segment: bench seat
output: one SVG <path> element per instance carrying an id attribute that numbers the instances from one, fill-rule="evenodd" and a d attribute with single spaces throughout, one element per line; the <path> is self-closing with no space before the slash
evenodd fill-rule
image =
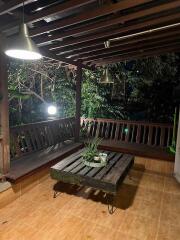
<path id="1" fill-rule="evenodd" d="M 150 158 L 163 160 L 168 161 L 174 161 L 174 155 L 170 153 L 168 153 L 166 148 L 159 147 L 153 146 L 149 146 L 145 144 L 132 143 L 121 141 L 109 140 L 103 139 L 100 144 L 99 148 L 101 148 L 105 150 L 120 152 L 134 155 L 144 157 Z M 85 139 L 84 141 L 85 143 L 89 140 Z"/>
<path id="2" fill-rule="evenodd" d="M 29 175 L 33 174 L 35 171 L 45 167 L 50 166 L 54 164 L 65 157 L 73 153 L 82 147 L 83 147 L 83 143 L 78 143 L 70 142 L 72 143 L 58 144 L 54 145 L 56 146 L 51 146 L 43 150 L 28 154 L 17 159 L 12 161 L 11 162 L 10 170 L 6 177 L 10 182 L 16 182 L 26 176 Z"/>

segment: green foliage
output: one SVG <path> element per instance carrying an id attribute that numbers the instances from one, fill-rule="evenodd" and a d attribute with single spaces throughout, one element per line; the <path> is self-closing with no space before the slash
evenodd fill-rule
<path id="1" fill-rule="evenodd" d="M 89 141 L 86 145 L 86 149 L 83 155 L 83 159 L 89 162 L 93 162 L 94 161 L 94 157 L 97 156 L 98 156 L 98 148 L 97 150 L 99 143 L 100 145 L 101 139 L 99 138 L 95 138 L 91 141 Z"/>
<path id="2" fill-rule="evenodd" d="M 151 121 L 156 122 L 169 122 L 173 120 L 174 102 L 172 93 L 174 88 L 180 83 L 180 57 L 176 54 L 167 54 L 167 55 L 119 63 L 110 65 L 109 68 L 114 80 L 114 84 L 105 85 L 98 83 L 102 74 L 102 68 L 98 68 L 96 72 L 91 72 L 87 70 L 83 70 L 82 98 L 81 115 L 85 117 L 122 119 Z M 13 125 L 38 121 L 47 120 L 48 116 L 46 111 L 47 103 L 55 103 L 58 108 L 59 117 L 75 116 L 75 81 L 76 73 L 75 69 L 66 67 L 56 64 L 42 61 L 36 62 L 28 62 L 24 63 L 19 61 L 12 61 L 9 66 L 9 77 L 8 82 L 10 106 L 10 125 Z"/>

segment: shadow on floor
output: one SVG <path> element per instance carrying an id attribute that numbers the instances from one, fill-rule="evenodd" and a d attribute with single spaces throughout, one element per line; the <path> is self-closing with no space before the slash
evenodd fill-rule
<path id="1" fill-rule="evenodd" d="M 100 190 L 96 190 L 90 187 L 80 186 L 72 184 L 61 182 L 62 181 L 58 182 L 54 185 L 54 190 L 57 192 L 64 193 L 77 196 L 77 197 L 81 197 L 85 199 L 91 199 L 91 200 L 96 202 L 100 202 L 103 204 L 113 203 L 113 205 L 117 208 L 124 210 L 130 207 L 133 203 L 134 198 L 139 185 L 139 183 L 144 173 L 144 169 L 142 165 L 140 165 L 136 164 L 125 179 L 123 183 L 120 186 L 116 196 L 114 197 L 110 194 L 104 192 Z M 138 173 L 134 174 L 133 171 L 134 170 L 138 171 Z"/>

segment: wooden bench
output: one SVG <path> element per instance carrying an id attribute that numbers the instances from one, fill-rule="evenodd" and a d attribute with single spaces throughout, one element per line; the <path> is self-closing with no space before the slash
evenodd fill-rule
<path id="1" fill-rule="evenodd" d="M 52 167 L 50 173 L 52 178 L 58 181 L 62 181 L 68 183 L 79 185 L 88 186 L 111 194 L 116 195 L 120 184 L 121 184 L 134 162 L 134 157 L 128 154 L 124 154 L 110 151 L 105 151 L 108 155 L 108 162 L 106 166 L 98 168 L 89 167 L 84 164 L 82 155 L 85 150 L 85 147 L 66 158 L 61 161 Z M 108 205 L 108 209 L 110 213 L 113 213 L 113 205 Z M 55 198 L 58 191 L 55 184 L 54 188 L 55 194 Z"/>
<path id="2" fill-rule="evenodd" d="M 10 128 L 10 141 L 11 164 L 9 173 L 6 176 L 9 181 L 15 182 L 30 174 L 34 173 L 38 169 L 42 168 L 46 166 L 50 166 L 61 159 L 76 151 L 83 146 L 81 143 L 74 143 L 74 134 L 75 118 L 68 118 L 64 119 L 61 119 L 50 121 L 35 123 Z"/>
<path id="3" fill-rule="evenodd" d="M 173 129 L 172 125 L 168 124 L 151 123 L 141 122 L 135 122 L 122 120 L 102 119 L 89 119 L 81 118 L 82 133 L 84 132 L 83 142 L 87 142 L 89 139 L 93 139 L 94 137 L 98 137 L 103 139 L 100 145 L 103 149 L 128 153 L 138 156 L 170 161 L 174 161 L 174 154 L 168 153 L 167 149 L 170 145 L 172 141 L 172 135 Z"/>

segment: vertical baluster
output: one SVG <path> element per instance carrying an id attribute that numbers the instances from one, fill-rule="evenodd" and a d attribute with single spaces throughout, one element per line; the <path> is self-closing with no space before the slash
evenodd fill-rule
<path id="1" fill-rule="evenodd" d="M 145 124 L 144 126 L 143 139 L 142 138 L 143 144 L 145 144 L 146 136 L 147 128 Z"/>
<path id="2" fill-rule="evenodd" d="M 125 142 L 128 142 L 129 140 L 130 128 L 130 124 L 127 124 L 125 134 Z"/>
<path id="3" fill-rule="evenodd" d="M 102 122 L 101 135 L 102 138 L 106 137 L 105 136 L 106 123 L 104 122 Z"/>
<path id="4" fill-rule="evenodd" d="M 72 120 L 69 121 L 70 135 L 71 139 L 74 135 L 73 132 L 73 127 Z"/>
<path id="5" fill-rule="evenodd" d="M 97 125 L 95 133 L 96 138 L 97 137 L 99 137 L 100 133 L 99 135 L 100 131 L 100 122 L 97 121 Z"/>
<path id="6" fill-rule="evenodd" d="M 114 131 L 114 130 L 116 126 L 115 122 L 112 122 L 110 134 L 109 138 L 112 139 L 113 139 Z"/>
<path id="7" fill-rule="evenodd" d="M 72 137 L 76 136 L 75 135 L 75 118 L 73 118 L 72 121 Z M 86 135 L 86 137 L 87 137 L 87 136 Z"/>
<path id="8" fill-rule="evenodd" d="M 134 142 L 135 126 L 137 125 L 133 124 L 132 127 L 132 133 L 130 142 Z"/>
<path id="9" fill-rule="evenodd" d="M 171 144 L 171 127 L 168 127 L 168 131 L 167 144 L 166 146 L 170 146 Z"/>
<path id="10" fill-rule="evenodd" d="M 105 138 L 108 139 L 109 137 L 109 130 L 110 124 L 111 123 L 107 122 L 105 133 Z"/>
<path id="11" fill-rule="evenodd" d="M 103 123 L 101 122 L 99 122 L 99 137 L 102 138 L 102 131 Z"/>
<path id="12" fill-rule="evenodd" d="M 166 128 L 162 127 L 159 129 L 161 130 L 160 135 L 160 146 L 163 147 L 164 145 L 165 133 L 165 129 Z"/>
<path id="13" fill-rule="evenodd" d="M 95 137 L 96 135 L 96 131 L 97 121 L 94 121 L 92 131 L 92 136 Z"/>
<path id="14" fill-rule="evenodd" d="M 23 127 L 21 131 L 20 130 L 19 140 L 20 138 L 21 150 L 22 154 L 26 153 L 26 146 L 25 137 L 24 130 Z"/>
<path id="15" fill-rule="evenodd" d="M 30 137 L 28 129 L 25 129 L 24 131 L 25 139 L 27 147 L 27 151 L 30 152 L 32 152 L 32 148 L 31 144 Z"/>
<path id="16" fill-rule="evenodd" d="M 47 147 L 49 146 L 49 140 L 47 128 L 47 124 L 44 124 L 43 129 L 44 141 L 43 139 L 44 143 L 44 146 Z"/>
<path id="17" fill-rule="evenodd" d="M 28 127 L 28 130 L 30 137 L 32 145 L 34 151 L 37 150 L 37 145 L 34 134 L 33 133 L 32 127 Z"/>
<path id="18" fill-rule="evenodd" d="M 19 134 L 18 130 L 16 133 L 15 131 L 15 140 L 16 138 L 15 142 L 16 156 L 19 157 L 23 154 L 22 153 L 20 147 Z"/>
<path id="19" fill-rule="evenodd" d="M 148 139 L 148 145 L 152 145 L 152 141 L 153 127 L 151 126 L 149 126 Z"/>
<path id="20" fill-rule="evenodd" d="M 90 137 L 91 126 L 91 122 L 89 121 L 87 121 L 86 125 L 87 123 L 87 137 Z"/>
<path id="21" fill-rule="evenodd" d="M 54 122 L 54 127 L 53 128 L 56 136 L 56 140 L 59 144 L 61 141 L 60 128 L 60 121 L 59 120 Z"/>
<path id="22" fill-rule="evenodd" d="M 123 124 L 121 124 L 121 129 L 120 140 L 123 141 L 124 128 L 125 125 Z"/>
<path id="23" fill-rule="evenodd" d="M 91 120 L 90 125 L 89 137 L 93 137 L 94 127 L 95 127 L 95 123 L 96 122 L 92 121 Z"/>
<path id="24" fill-rule="evenodd" d="M 156 147 L 158 144 L 158 128 L 159 127 L 155 126 L 155 140 L 154 143 Z"/>
<path id="25" fill-rule="evenodd" d="M 136 139 L 136 143 L 140 143 L 141 131 L 141 126 L 142 125 L 138 124 L 137 131 Z"/>
<path id="26" fill-rule="evenodd" d="M 120 127 L 120 123 L 117 123 L 116 125 L 115 136 L 115 140 L 119 140 L 119 135 Z"/>
<path id="27" fill-rule="evenodd" d="M 32 127 L 32 131 L 37 144 L 37 150 L 38 150 L 42 149 L 41 136 L 40 137 L 41 132 L 39 130 L 39 125 L 38 127 L 35 123 Z"/>

